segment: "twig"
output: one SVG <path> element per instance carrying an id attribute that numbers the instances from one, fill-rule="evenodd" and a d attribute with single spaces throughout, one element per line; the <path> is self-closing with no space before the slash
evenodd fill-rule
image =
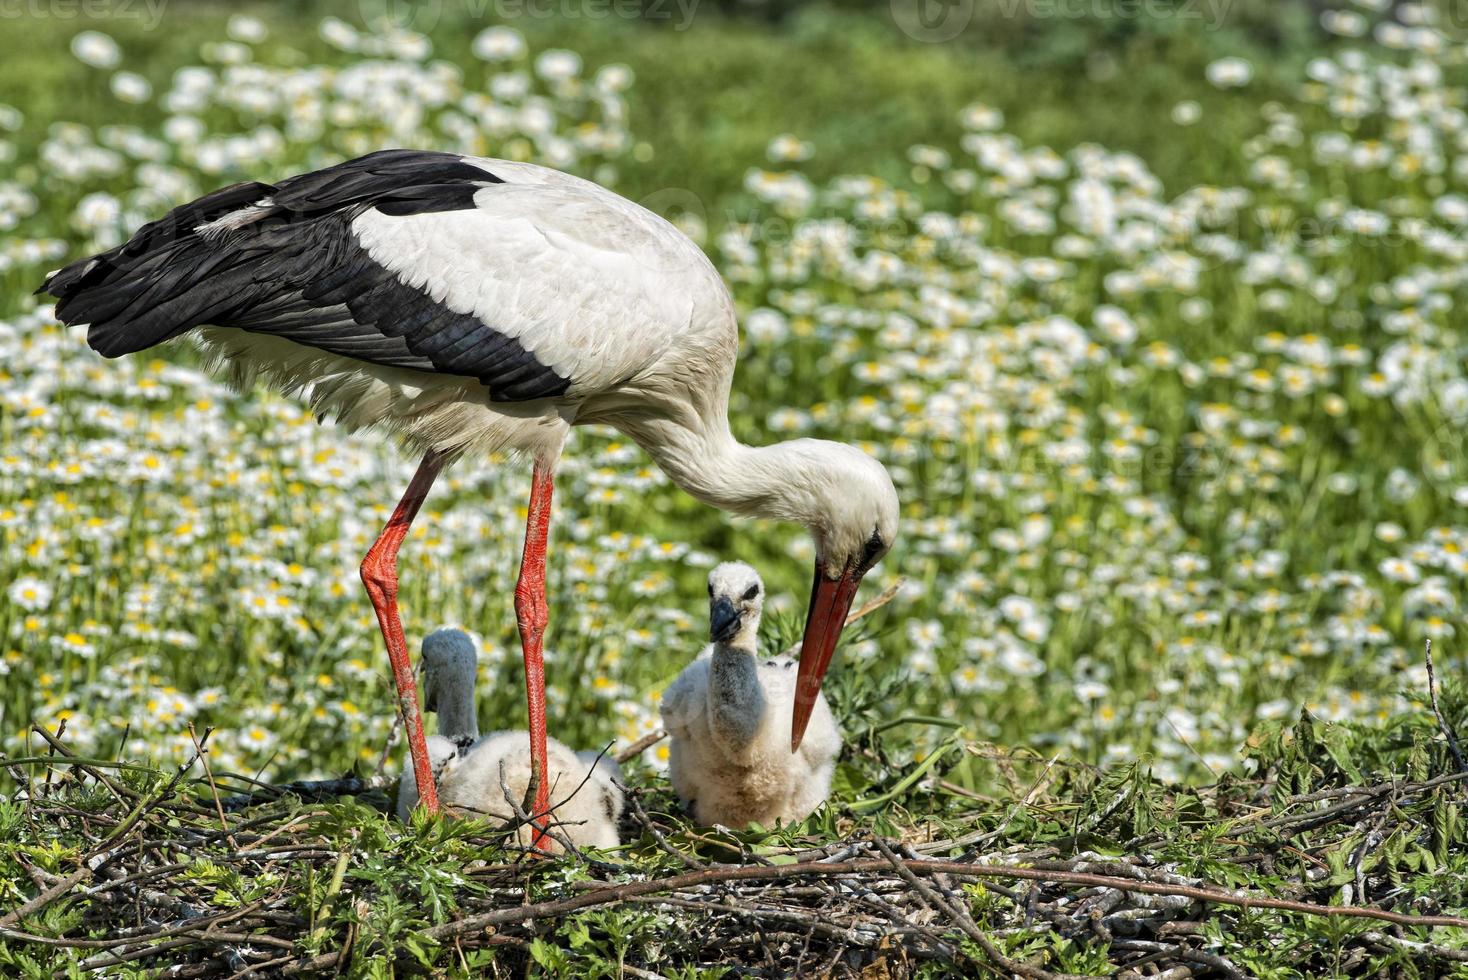
<path id="1" fill-rule="evenodd" d="M 635 758 L 644 751 L 666 738 L 668 734 L 665 729 L 659 728 L 646 734 L 614 754 L 613 757 L 618 764 L 624 764 Z"/>
<path id="2" fill-rule="evenodd" d="M 855 931 L 823 920 L 816 914 L 771 908 L 750 909 L 734 904 L 728 896 L 721 902 L 698 901 L 672 896 L 645 896 L 628 899 L 629 903 L 683 908 L 728 914 L 743 918 L 788 922 L 829 938 L 839 939 L 857 946 L 871 946 L 872 942 Z"/>
<path id="3" fill-rule="evenodd" d="M 388 761 L 401 735 L 402 718 L 401 714 L 395 712 L 389 734 L 374 770 L 374 780 L 382 778 Z"/>
<path id="4" fill-rule="evenodd" d="M 220 823 L 221 829 L 231 847 L 237 849 L 238 846 L 230 832 L 229 826 L 216 784 L 207 757 L 205 745 L 213 729 L 207 729 L 203 738 L 197 737 L 193 723 L 189 721 L 187 730 L 196 752 L 202 762 Z"/>
<path id="5" fill-rule="evenodd" d="M 881 837 L 874 837 L 873 842 L 900 876 L 922 896 L 923 900 L 933 908 L 944 912 L 957 923 L 959 927 L 984 953 L 999 968 L 1012 974 L 1035 980 L 1082 980 L 1069 974 L 1058 974 L 1009 958 L 983 933 L 964 909 L 940 896 L 914 873 L 907 862 L 899 858 Z"/>
<path id="6" fill-rule="evenodd" d="M 543 856 L 548 853 L 539 847 L 541 837 L 549 837 L 561 845 L 565 852 L 581 858 L 581 853 L 574 843 L 560 830 L 560 824 L 553 819 L 555 806 L 550 806 L 546 813 L 536 813 L 533 818 L 527 813 L 536 790 L 539 776 L 533 766 L 525 795 L 525 803 L 516 801 L 508 784 L 506 776 L 506 761 L 501 759 L 499 765 L 499 782 L 505 802 L 511 809 L 513 816 L 506 829 L 513 833 L 523 826 L 528 826 L 532 829 L 531 853 Z M 547 821 L 543 827 L 535 821 L 541 819 Z"/>
<path id="7" fill-rule="evenodd" d="M 531 919 L 551 918 L 584 909 L 622 902 L 636 897 L 732 881 L 766 881 L 792 878 L 858 875 L 893 868 L 886 858 L 857 860 L 836 864 L 796 864 L 736 866 L 695 871 L 660 879 L 640 880 L 595 887 L 570 897 L 516 906 L 473 915 L 424 930 L 424 936 L 437 942 Z M 1320 916 L 1370 919 L 1421 928 L 1440 926 L 1468 928 L 1468 918 L 1444 915 L 1421 916 L 1361 906 L 1335 907 L 1208 888 L 1166 884 L 1091 873 L 1038 870 L 1034 868 L 946 861 L 900 861 L 914 875 L 948 874 L 956 877 L 1011 878 L 1111 889 L 1134 893 L 1181 896 L 1209 903 L 1249 909 L 1267 909 Z M 287 975 L 323 970 L 337 963 L 338 953 L 324 953 L 293 965 L 284 971 Z"/>
<path id="8" fill-rule="evenodd" d="M 311 939 L 324 938 L 327 932 L 326 927 L 320 924 L 328 916 L 333 898 L 340 892 L 349 866 L 352 853 L 358 834 L 353 832 L 339 854 L 329 883 L 320 905 L 316 908 L 312 917 L 318 924 L 312 933 Z"/>
<path id="9" fill-rule="evenodd" d="M 388 783 L 356 777 L 322 780 L 307 780 L 275 785 L 268 784 L 240 774 L 221 774 L 221 778 L 236 779 L 258 784 L 259 789 L 222 798 L 221 804 L 225 810 L 230 812 L 260 803 L 272 802 L 288 795 L 295 795 L 308 802 L 317 802 L 343 796 L 354 796 L 385 788 Z"/>
<path id="10" fill-rule="evenodd" d="M 1452 728 L 1448 723 L 1439 705 L 1432 653 L 1432 641 L 1430 637 L 1425 640 L 1425 658 L 1431 707 L 1440 730 L 1446 739 L 1448 747 L 1460 772 L 1468 772 L 1468 764 L 1459 746 L 1458 740 Z"/>
<path id="11" fill-rule="evenodd" d="M 40 910 L 69 891 L 78 884 L 91 878 L 94 872 L 90 866 L 84 864 L 79 870 L 61 879 L 50 887 L 16 909 L 0 917 L 0 929 L 9 927 L 21 921 L 28 916 Z"/>
<path id="12" fill-rule="evenodd" d="M 118 946 L 117 939 L 94 939 L 54 938 L 30 934 L 10 929 L 0 929 L 0 936 L 30 943 L 59 948 L 87 948 L 108 949 Z M 209 932 L 209 938 L 218 941 L 257 943 L 284 949 L 296 949 L 294 941 L 285 940 L 263 934 L 223 933 Z M 203 931 L 209 922 L 203 920 L 191 923 L 185 928 L 176 928 L 144 936 L 137 937 L 137 941 L 175 935 L 189 931 Z"/>
<path id="13" fill-rule="evenodd" d="M 910 922 L 909 917 L 876 892 L 873 888 L 859 885 L 858 901 L 878 910 L 890 920 L 901 923 L 903 928 L 922 936 L 929 941 L 938 955 L 943 958 L 952 958 L 955 954 L 953 947 L 925 926 Z"/>
<path id="14" fill-rule="evenodd" d="M 1230 980 L 1247 980 L 1247 975 L 1242 972 L 1227 958 L 1185 946 L 1169 944 L 1154 941 L 1129 939 L 1116 939 L 1112 944 L 1117 949 L 1147 952 L 1163 958 L 1171 957 L 1207 966 L 1221 973 Z"/>
<path id="15" fill-rule="evenodd" d="M 906 580 L 900 577 L 875 597 L 869 600 L 848 615 L 844 623 L 844 627 L 848 627 L 888 604 L 896 598 Z M 801 651 L 798 643 L 789 647 L 783 652 L 782 656 L 793 656 Z"/>
<path id="16" fill-rule="evenodd" d="M 1375 930 L 1362 933 L 1362 939 L 1383 947 L 1406 951 L 1419 955 L 1427 955 L 1454 962 L 1468 962 L 1468 950 L 1448 947 L 1428 942 L 1405 939 Z"/>
<path id="17" fill-rule="evenodd" d="M 1382 783 L 1372 787 L 1363 787 L 1360 795 L 1323 809 L 1298 814 L 1277 816 L 1257 823 L 1260 828 L 1276 829 L 1288 826 L 1293 828 L 1320 822 L 1328 822 L 1339 814 L 1364 805 L 1379 797 L 1395 793 L 1403 795 L 1415 795 L 1444 784 L 1468 780 L 1468 771 L 1455 773 L 1450 773 L 1417 783 L 1408 784 L 1396 783 Z M 1255 816 L 1240 818 L 1236 823 L 1252 822 Z"/>
<path id="18" fill-rule="evenodd" d="M 673 847 L 662 832 L 649 817 L 639 801 L 637 791 L 628 791 L 626 795 L 626 801 L 641 826 L 654 838 L 660 849 L 672 856 L 684 866 L 696 869 L 704 869 L 708 867 L 706 863 Z"/>
<path id="19" fill-rule="evenodd" d="M 1029 807 L 1041 792 L 1052 770 L 1061 757 L 1056 752 L 1049 760 L 1030 786 L 1021 800 L 1009 807 L 1005 817 L 994 830 L 987 832 L 975 832 L 952 842 L 950 846 L 940 849 L 950 849 L 955 846 L 965 846 L 971 844 L 982 846 L 1001 837 L 1022 809 Z M 926 847 L 919 850 L 930 850 Z"/>
<path id="20" fill-rule="evenodd" d="M 105 787 L 121 802 L 124 796 L 136 799 L 139 795 L 134 791 L 117 783 L 94 767 L 91 762 L 78 759 L 74 753 L 70 751 L 58 737 L 53 735 L 40 725 L 33 725 L 31 730 L 42 737 L 48 744 L 54 753 L 59 753 L 73 764 L 80 768 L 100 784 Z M 15 762 L 26 760 L 9 760 Z"/>

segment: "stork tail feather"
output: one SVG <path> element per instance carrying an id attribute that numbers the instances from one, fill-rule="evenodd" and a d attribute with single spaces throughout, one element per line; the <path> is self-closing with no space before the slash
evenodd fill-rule
<path id="1" fill-rule="evenodd" d="M 49 276 L 37 291 L 57 297 L 57 317 L 66 324 L 88 324 L 88 344 L 104 356 L 114 357 L 152 347 L 196 325 L 198 315 L 227 301 L 228 297 L 212 291 L 192 292 L 216 269 L 207 240 L 195 229 L 260 200 L 274 189 L 268 184 L 242 181 L 174 209 L 160 219 L 143 226 L 128 241 L 112 249 L 75 261 Z"/>

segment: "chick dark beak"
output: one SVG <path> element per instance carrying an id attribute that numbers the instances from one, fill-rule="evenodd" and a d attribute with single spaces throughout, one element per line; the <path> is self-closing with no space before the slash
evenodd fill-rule
<path id="1" fill-rule="evenodd" d="M 791 752 L 797 751 L 801 742 L 849 611 L 860 584 L 862 573 L 849 566 L 835 578 L 828 577 L 826 566 L 817 560 L 809 610 L 802 642 L 792 719 Z"/>
<path id="2" fill-rule="evenodd" d="M 727 642 L 737 634 L 741 624 L 741 614 L 732 601 L 722 597 L 714 600 L 711 606 L 710 629 L 710 641 L 715 642 Z"/>

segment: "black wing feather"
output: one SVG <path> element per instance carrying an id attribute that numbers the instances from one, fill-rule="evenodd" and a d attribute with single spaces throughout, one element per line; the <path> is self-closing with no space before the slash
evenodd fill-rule
<path id="1" fill-rule="evenodd" d="M 121 246 L 71 264 L 50 276 L 40 290 L 57 297 L 57 316 L 67 324 L 88 324 L 88 343 L 109 358 L 142 350 L 204 324 L 278 335 L 329 352 L 377 364 L 474 377 L 489 387 L 493 401 L 524 400 L 562 395 L 572 382 L 542 363 L 513 338 L 474 315 L 456 313 L 373 260 L 351 230 L 352 220 L 371 207 L 391 217 L 472 208 L 474 194 L 500 179 L 452 154 L 390 149 L 270 184 L 250 182 L 224 188 L 181 206 L 142 228 Z M 198 230 L 233 215 L 233 226 Z"/>

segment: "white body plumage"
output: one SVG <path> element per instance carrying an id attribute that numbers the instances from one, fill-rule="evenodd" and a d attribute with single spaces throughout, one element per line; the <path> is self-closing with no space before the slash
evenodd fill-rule
<path id="1" fill-rule="evenodd" d="M 506 452 L 553 460 L 577 419 L 613 422 L 620 406 L 638 405 L 648 385 L 655 391 L 668 378 L 702 378 L 709 365 L 732 367 L 739 340 L 732 302 L 716 270 L 694 243 L 657 215 L 593 183 L 545 167 L 488 158 L 462 157 L 500 181 L 473 194 L 473 208 L 399 216 L 369 210 L 352 219 L 350 232 L 371 259 L 454 313 L 478 316 L 572 384 L 560 396 L 523 402 L 492 401 L 490 387 L 471 377 L 367 362 L 270 333 L 206 326 L 196 334 L 207 359 L 241 387 L 262 379 L 281 391 L 306 395 L 318 415 L 352 429 L 379 428 L 395 433 L 417 447 L 452 455 Z M 263 210 L 252 205 L 239 211 L 241 228 Z"/>
<path id="2" fill-rule="evenodd" d="M 62 323 L 87 326 L 87 344 L 107 358 L 137 353 L 182 336 L 196 337 L 207 359 L 239 387 L 258 379 L 309 399 L 316 414 L 353 428 L 382 428 L 424 453 L 418 472 L 400 504 L 409 522 L 439 471 L 462 456 L 501 453 L 533 457 L 537 527 L 545 534 L 556 463 L 573 424 L 609 424 L 638 443 L 675 484 L 696 498 L 734 514 L 800 523 L 815 539 L 815 574 L 789 736 L 797 747 L 860 581 L 895 541 L 900 507 L 891 479 L 881 464 L 853 446 L 808 437 L 756 448 L 735 440 L 728 422 L 729 392 L 740 343 L 731 293 L 699 247 L 662 218 L 594 183 L 528 163 L 392 148 L 269 183 L 246 181 L 208 193 L 141 227 L 121 246 L 71 262 L 44 280 Z M 413 684 L 406 647 L 395 621 L 396 531 L 384 531 L 363 563 L 364 580 L 380 619 L 400 691 Z M 539 664 L 546 611 L 543 563 L 522 564 L 523 591 L 515 599 L 527 664 Z M 430 761 L 414 714 L 408 735 L 421 778 L 428 779 Z"/>

